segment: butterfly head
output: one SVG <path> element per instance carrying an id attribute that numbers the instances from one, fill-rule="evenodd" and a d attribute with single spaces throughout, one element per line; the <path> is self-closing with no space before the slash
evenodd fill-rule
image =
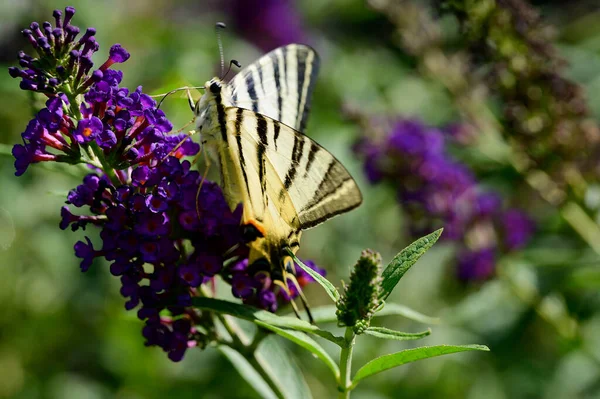
<path id="1" fill-rule="evenodd" d="M 211 115 L 215 115 L 213 111 L 217 105 L 217 103 L 225 105 L 223 96 L 222 95 L 222 89 L 224 85 L 223 81 L 216 77 L 206 82 L 204 86 L 205 90 L 204 94 L 196 104 L 194 108 L 194 113 L 196 117 L 196 124 L 199 130 L 201 131 L 206 128 L 217 122 L 211 120 Z"/>

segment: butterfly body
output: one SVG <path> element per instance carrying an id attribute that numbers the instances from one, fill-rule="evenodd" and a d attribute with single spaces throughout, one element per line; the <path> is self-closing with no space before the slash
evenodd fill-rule
<path id="1" fill-rule="evenodd" d="M 293 44 L 272 51 L 241 71 L 228 84 L 217 77 L 205 83 L 205 93 L 195 106 L 196 125 L 205 146 L 216 159 L 220 169 L 224 194 L 231 208 L 243 204 L 242 227 L 250 248 L 249 264 L 269 268 L 273 278 L 285 281 L 286 270 L 290 269 L 290 259 L 286 250 L 297 251 L 302 230 L 312 227 L 338 214 L 351 210 L 360 204 L 362 199 L 359 189 L 344 167 L 327 151 L 303 133 L 308 113 L 308 106 L 318 66 L 318 57 L 310 47 Z"/>

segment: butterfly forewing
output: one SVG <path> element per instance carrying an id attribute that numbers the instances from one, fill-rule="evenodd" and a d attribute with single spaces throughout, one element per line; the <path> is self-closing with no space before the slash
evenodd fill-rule
<path id="1" fill-rule="evenodd" d="M 315 51 L 306 45 L 292 44 L 272 51 L 238 73 L 227 86 L 231 100 L 232 105 L 265 115 L 303 133 L 307 120 L 310 100 L 319 66 L 319 60 Z"/>

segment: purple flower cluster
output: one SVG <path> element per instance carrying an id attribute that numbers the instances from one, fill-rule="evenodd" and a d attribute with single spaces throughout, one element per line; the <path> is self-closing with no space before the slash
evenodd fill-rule
<path id="1" fill-rule="evenodd" d="M 225 270 L 222 276 L 232 287 L 232 292 L 235 297 L 241 298 L 244 303 L 274 312 L 276 311 L 280 302 L 286 303 L 298 297 L 299 293 L 295 282 L 290 279 L 287 280 L 289 294 L 274 283 L 270 275 L 267 271 L 259 271 L 252 273 L 248 267 L 248 258 L 234 264 Z M 308 284 L 315 281 L 311 276 L 302 269 L 296 265 L 295 268 L 295 274 L 296 280 L 301 289 Z M 320 275 L 325 276 L 325 270 L 320 268 L 311 261 L 305 261 L 304 264 L 319 273 Z"/>
<path id="2" fill-rule="evenodd" d="M 409 215 L 410 227 L 415 236 L 419 236 L 441 226 L 445 227 L 444 238 L 460 243 L 459 278 L 467 280 L 478 280 L 490 277 L 493 273 L 496 260 L 500 253 L 518 249 L 526 245 L 534 231 L 533 222 L 521 210 L 504 208 L 501 197 L 495 193 L 481 190 L 475 177 L 467 166 L 455 160 L 448 152 L 447 140 L 449 134 L 437 128 L 427 126 L 418 120 L 400 120 L 394 123 L 390 133 L 381 141 L 365 138 L 355 145 L 355 150 L 364 160 L 364 168 L 370 183 L 376 183 L 384 180 L 393 183 L 398 191 L 399 200 Z"/>
<path id="3" fill-rule="evenodd" d="M 289 302 L 297 293 L 287 296 L 271 280 L 268 273 L 258 273 L 247 266 L 248 249 L 240 229 L 241 207 L 232 212 L 218 185 L 203 179 L 183 157 L 196 155 L 201 148 L 185 134 L 169 134 L 173 126 L 153 99 L 138 88 L 134 91 L 121 87 L 122 72 L 108 69 L 112 64 L 126 61 L 130 55 L 119 45 L 112 46 L 108 60 L 98 69 L 91 72 L 91 54 L 98 49 L 91 27 L 79 41 L 75 41 L 79 28 L 69 25 L 75 10 L 67 6 L 63 22 L 61 11 L 55 11 L 56 27 L 49 36 L 39 32 L 35 23 L 25 33 L 41 56 L 39 60 L 19 55 L 24 71 L 11 67 L 10 74 L 22 78 L 22 88 L 46 94 L 50 98 L 22 133 L 23 143 L 13 146 L 16 175 L 22 175 L 31 164 L 48 161 L 86 164 L 93 170 L 67 197 L 67 205 L 84 210 L 75 215 L 68 206 L 62 206 L 60 228 L 76 230 L 96 226 L 102 243 L 96 247 L 88 236 L 73 246 L 82 271 L 87 271 L 97 257 L 110 262 L 110 272 L 120 278 L 126 310 L 138 309 L 138 317 L 145 322 L 143 333 L 147 344 L 161 347 L 173 361 L 180 361 L 188 347 L 204 347 L 215 336 L 213 317 L 190 306 L 192 296 L 206 295 L 204 284 L 212 281 L 217 274 L 232 284 L 232 292 L 245 302 L 274 312 L 280 303 Z M 297 276 L 301 287 L 310 280 L 300 268 Z M 54 75 L 57 81 L 43 80 Z"/>
<path id="4" fill-rule="evenodd" d="M 197 322 L 201 321 L 201 314 L 190 307 L 192 295 L 197 295 L 200 285 L 210 280 L 223 269 L 224 254 L 234 258 L 247 256 L 247 247 L 237 245 L 243 242 L 239 226 L 241 211 L 231 212 L 218 186 L 213 182 L 203 181 L 199 172 L 190 170 L 191 163 L 170 157 L 155 167 L 139 166 L 131 171 L 131 182 L 114 186 L 104 177 L 92 174 L 85 177 L 83 183 L 69 193 L 67 203 L 77 207 L 88 207 L 93 216 L 74 216 L 66 205 L 62 209 L 61 229 L 70 226 L 75 229 L 91 224 L 100 228 L 101 247 L 96 249 L 89 238 L 75 245 L 75 255 L 81 259 L 81 269 L 86 272 L 96 257 L 102 257 L 110 262 L 110 272 L 121 279 L 121 294 L 127 299 L 125 306 L 128 311 L 139 306 L 138 317 L 146 322 L 143 332 L 147 345 L 157 345 L 163 348 L 174 362 L 180 360 L 188 347 L 202 344 L 204 337 L 196 330 Z M 240 249 L 228 253 L 229 249 L 236 246 Z"/>
<path id="5" fill-rule="evenodd" d="M 22 51 L 18 53 L 19 63 L 22 69 L 15 67 L 8 68 L 10 75 L 15 78 L 21 78 L 20 87 L 24 90 L 29 90 L 51 94 L 64 90 L 64 84 L 67 80 L 76 93 L 80 91 L 91 84 L 93 80 L 88 75 L 93 66 L 92 55 L 100 48 L 94 37 L 96 30 L 89 27 L 82 36 L 77 40 L 81 28 L 70 24 L 75 12 L 74 7 L 66 7 L 64 14 L 59 10 L 54 11 L 55 26 L 46 21 L 41 25 L 34 21 L 28 29 L 24 29 L 22 33 L 36 51 L 38 58 L 28 55 Z M 129 54 L 118 44 L 111 48 L 109 59 L 99 68 L 99 72 L 104 72 L 114 63 L 124 62 L 129 58 Z"/>

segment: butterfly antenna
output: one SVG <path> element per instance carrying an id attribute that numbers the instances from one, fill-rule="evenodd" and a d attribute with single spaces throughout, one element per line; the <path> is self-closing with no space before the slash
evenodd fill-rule
<path id="1" fill-rule="evenodd" d="M 229 73 L 231 71 L 232 65 L 234 65 L 239 68 L 241 68 L 241 64 L 236 60 L 232 59 L 229 64 L 229 67 L 226 73 L 225 74 L 221 79 L 224 79 Z"/>
<path id="2" fill-rule="evenodd" d="M 223 48 L 220 31 L 226 28 L 226 27 L 225 23 L 221 22 L 217 22 L 215 28 L 220 57 L 221 69 L 221 76 L 224 76 L 224 66 L 225 68 L 224 59 L 224 53 Z"/>
<path id="3" fill-rule="evenodd" d="M 165 99 L 170 95 L 182 90 L 186 90 L 188 94 L 188 98 L 192 98 L 191 97 L 190 89 L 205 89 L 205 87 L 203 86 L 187 87 L 176 88 L 166 93 L 154 95 L 149 96 L 153 98 L 158 97 L 162 97 L 157 106 L 159 109 Z M 191 108 L 193 110 L 195 106 Z"/>

